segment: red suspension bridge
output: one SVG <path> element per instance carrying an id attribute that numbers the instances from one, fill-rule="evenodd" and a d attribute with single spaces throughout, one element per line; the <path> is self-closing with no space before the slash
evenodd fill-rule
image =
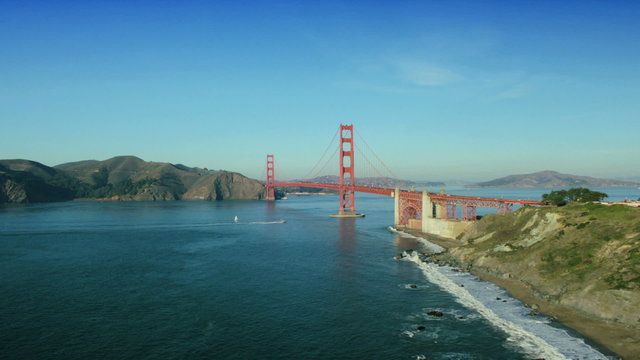
<path id="1" fill-rule="evenodd" d="M 339 162 L 337 181 L 327 181 L 326 176 L 323 182 L 311 180 L 287 181 L 276 181 L 274 155 L 267 155 L 266 174 L 266 200 L 275 200 L 275 187 L 300 187 L 336 190 L 339 196 L 339 205 L 337 217 L 353 217 L 364 216 L 356 213 L 355 202 L 355 193 L 360 192 L 395 197 L 395 224 L 400 225 L 411 225 L 424 228 L 422 219 L 433 219 L 471 221 L 476 219 L 476 207 L 497 208 L 499 213 L 510 212 L 514 205 L 540 205 L 540 201 L 462 196 L 446 194 L 442 191 L 438 193 L 402 189 L 389 182 L 389 186 L 370 186 L 356 183 L 355 161 L 354 125 L 340 125 L 338 132 L 339 142 L 337 151 Z M 381 175 L 381 171 L 363 154 L 363 160 L 376 174 Z M 378 157 L 382 167 L 392 174 L 393 178 L 381 176 L 384 179 L 398 179 Z M 463 210 L 459 216 L 457 210 L 458 206 Z"/>

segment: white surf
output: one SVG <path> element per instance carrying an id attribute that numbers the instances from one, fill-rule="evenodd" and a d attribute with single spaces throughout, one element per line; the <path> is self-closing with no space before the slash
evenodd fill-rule
<path id="1" fill-rule="evenodd" d="M 543 315 L 529 316 L 531 309 L 526 307 L 523 303 L 511 297 L 506 291 L 491 283 L 479 280 L 472 275 L 447 266 L 440 266 L 423 261 L 418 252 L 405 253 L 404 260 L 413 262 L 418 266 L 429 281 L 455 296 L 455 300 L 462 305 L 476 312 L 508 336 L 507 340 L 521 349 L 527 355 L 535 358 L 585 360 L 600 359 L 614 359 L 603 354 L 587 344 L 583 339 L 571 335 L 567 330 L 552 325 L 552 320 Z M 390 228 L 391 231 L 398 233 L 402 236 L 418 239 L 425 247 L 427 253 L 438 253 L 445 249 L 424 239 Z"/>

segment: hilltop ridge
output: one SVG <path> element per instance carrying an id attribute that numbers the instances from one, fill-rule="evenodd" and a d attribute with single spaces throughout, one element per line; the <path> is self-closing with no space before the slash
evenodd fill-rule
<path id="1" fill-rule="evenodd" d="M 485 187 L 498 188 L 554 188 L 577 187 L 627 187 L 638 186 L 640 184 L 632 182 L 609 179 L 603 179 L 577 175 L 565 174 L 548 170 L 527 174 L 511 175 L 495 179 L 489 181 L 466 185 L 465 187 L 472 188 L 481 188 Z"/>
<path id="2" fill-rule="evenodd" d="M 0 160 L 0 203 L 16 203 L 39 202 L 64 201 L 73 199 L 75 194 L 74 190 L 62 184 L 61 180 L 66 176 L 59 171 L 55 169 L 34 161 L 21 159 L 11 159 L 7 160 Z"/>
<path id="3" fill-rule="evenodd" d="M 118 156 L 105 160 L 86 160 L 61 164 L 51 167 L 29 160 L 0 160 L 0 202 L 18 203 L 37 202 L 66 201 L 80 198 L 93 199 L 154 201 L 159 200 L 196 200 L 259 199 L 263 198 L 263 184 L 238 173 L 221 170 L 212 170 L 188 167 L 184 165 L 159 162 L 148 162 L 134 156 Z"/>

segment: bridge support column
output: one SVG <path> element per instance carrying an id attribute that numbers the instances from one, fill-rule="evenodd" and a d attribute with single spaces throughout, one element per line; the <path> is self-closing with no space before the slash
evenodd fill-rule
<path id="1" fill-rule="evenodd" d="M 429 195 L 428 190 L 424 190 L 422 194 L 422 218 L 433 218 L 433 204 Z"/>
<path id="2" fill-rule="evenodd" d="M 462 207 L 462 219 L 465 220 L 471 221 L 476 220 L 476 207 L 467 205 Z"/>
<path id="3" fill-rule="evenodd" d="M 269 154 L 271 155 L 267 155 L 266 177 L 265 188 L 266 192 L 265 197 L 266 200 L 275 200 L 275 189 L 273 185 L 275 184 L 275 174 L 274 155 Z"/>
<path id="4" fill-rule="evenodd" d="M 443 201 L 438 201 L 437 203 L 436 201 L 435 212 L 435 217 L 438 219 L 446 219 L 447 217 L 447 204 L 442 202 Z M 442 188 L 439 192 L 440 195 L 445 195 L 446 191 Z"/>
<path id="5" fill-rule="evenodd" d="M 446 208 L 446 218 L 449 219 L 456 219 L 457 217 L 457 206 L 454 204 L 448 204 Z"/>
<path id="6" fill-rule="evenodd" d="M 339 155 L 340 153 L 339 184 L 339 214 L 329 215 L 333 217 L 363 217 L 363 214 L 357 214 L 355 208 L 355 193 L 354 189 L 355 183 L 355 177 L 354 152 L 355 154 L 353 125 L 340 125 L 339 130 L 340 134 Z"/>
<path id="7" fill-rule="evenodd" d="M 428 190 L 424 189 L 422 195 L 422 222 L 421 231 L 427 233 L 428 231 L 429 219 L 433 219 L 433 204 L 429 195 Z"/>
<path id="8" fill-rule="evenodd" d="M 435 205 L 435 218 L 440 219 L 446 218 L 446 205 L 442 204 L 439 202 L 438 201 Z"/>
<path id="9" fill-rule="evenodd" d="M 396 186 L 394 193 L 394 223 L 395 225 L 399 225 L 400 221 L 400 188 Z"/>

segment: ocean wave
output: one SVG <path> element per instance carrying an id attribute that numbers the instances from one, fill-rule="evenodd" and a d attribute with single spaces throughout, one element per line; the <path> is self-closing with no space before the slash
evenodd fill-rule
<path id="1" fill-rule="evenodd" d="M 430 242 L 424 239 L 396 229 L 390 226 L 388 228 L 389 231 L 399 234 L 403 237 L 410 238 L 417 240 L 422 245 L 424 249 L 424 253 L 429 254 L 436 254 L 444 252 L 446 249 L 436 244 Z"/>
<path id="2" fill-rule="evenodd" d="M 503 331 L 508 336 L 507 341 L 521 349 L 527 356 L 550 359 L 609 359 L 602 354 L 585 343 L 583 339 L 573 337 L 563 329 L 551 326 L 548 319 L 543 316 L 532 317 L 528 315 L 529 310 L 521 302 L 512 298 L 503 290 L 493 284 L 478 280 L 470 274 L 453 271 L 452 267 L 439 267 L 434 264 L 423 261 L 420 254 L 415 251 L 404 253 L 403 259 L 415 263 L 422 271 L 428 280 L 454 296 L 457 302 L 479 314 L 495 327 Z"/>

